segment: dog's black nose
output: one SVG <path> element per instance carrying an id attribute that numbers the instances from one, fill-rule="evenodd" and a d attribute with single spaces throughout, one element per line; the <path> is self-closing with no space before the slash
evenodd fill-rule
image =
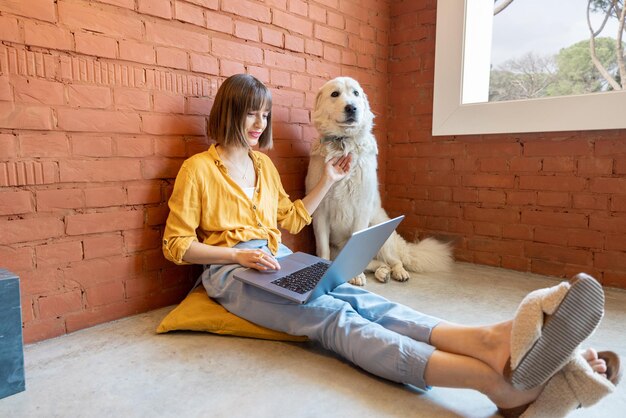
<path id="1" fill-rule="evenodd" d="M 344 109 L 346 114 L 347 114 L 351 115 L 355 113 L 357 108 L 353 105 L 351 104 L 347 104 Z"/>

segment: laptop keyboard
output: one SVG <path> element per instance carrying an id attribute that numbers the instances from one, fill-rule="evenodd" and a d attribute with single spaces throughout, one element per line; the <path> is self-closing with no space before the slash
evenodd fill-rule
<path id="1" fill-rule="evenodd" d="M 323 262 L 319 262 L 305 268 L 292 273 L 289 275 L 271 282 L 272 283 L 279 286 L 300 294 L 303 294 L 313 289 L 317 284 L 330 265 Z"/>

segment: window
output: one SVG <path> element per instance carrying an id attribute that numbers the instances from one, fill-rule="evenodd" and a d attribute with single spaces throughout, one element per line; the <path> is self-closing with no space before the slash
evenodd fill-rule
<path id="1" fill-rule="evenodd" d="M 623 110 L 626 106 L 626 90 L 580 95 L 485 103 L 477 95 L 484 94 L 485 79 L 488 86 L 489 58 L 485 59 L 484 52 L 491 50 L 491 34 L 490 25 L 486 25 L 484 19 L 486 6 L 493 8 L 493 0 L 437 0 L 437 23 L 433 117 L 433 135 L 448 135 L 585 130 L 616 129 L 626 128 L 626 117 Z M 481 27 L 488 27 L 487 31 L 473 31 Z"/>

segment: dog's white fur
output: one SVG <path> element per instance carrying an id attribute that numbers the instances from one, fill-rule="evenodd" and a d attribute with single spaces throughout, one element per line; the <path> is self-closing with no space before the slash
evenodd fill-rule
<path id="1" fill-rule="evenodd" d="M 352 165 L 347 177 L 334 184 L 314 213 L 313 222 L 318 257 L 333 259 L 354 232 L 390 219 L 381 205 L 377 175 L 377 143 L 372 131 L 374 117 L 365 93 L 357 81 L 348 77 L 339 77 L 325 83 L 318 92 L 312 118 L 320 137 L 312 147 L 306 180 L 306 191 L 311 190 L 321 178 L 326 162 L 335 157 L 352 154 Z M 373 271 L 378 281 L 385 282 L 390 278 L 405 282 L 409 277 L 407 270 L 416 272 L 448 270 L 452 263 L 451 247 L 430 237 L 417 243 L 408 243 L 395 231 L 368 266 L 366 271 Z M 352 284 L 365 285 L 364 273 L 350 280 Z"/>

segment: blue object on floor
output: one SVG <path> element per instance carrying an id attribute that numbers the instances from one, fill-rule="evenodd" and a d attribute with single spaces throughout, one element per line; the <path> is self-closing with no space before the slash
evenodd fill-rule
<path id="1" fill-rule="evenodd" d="M 22 330 L 21 309 L 21 305 L 19 285 L 19 277 L 16 275 L 4 269 L 0 269 L 0 399 L 25 390 L 24 364 Z"/>

